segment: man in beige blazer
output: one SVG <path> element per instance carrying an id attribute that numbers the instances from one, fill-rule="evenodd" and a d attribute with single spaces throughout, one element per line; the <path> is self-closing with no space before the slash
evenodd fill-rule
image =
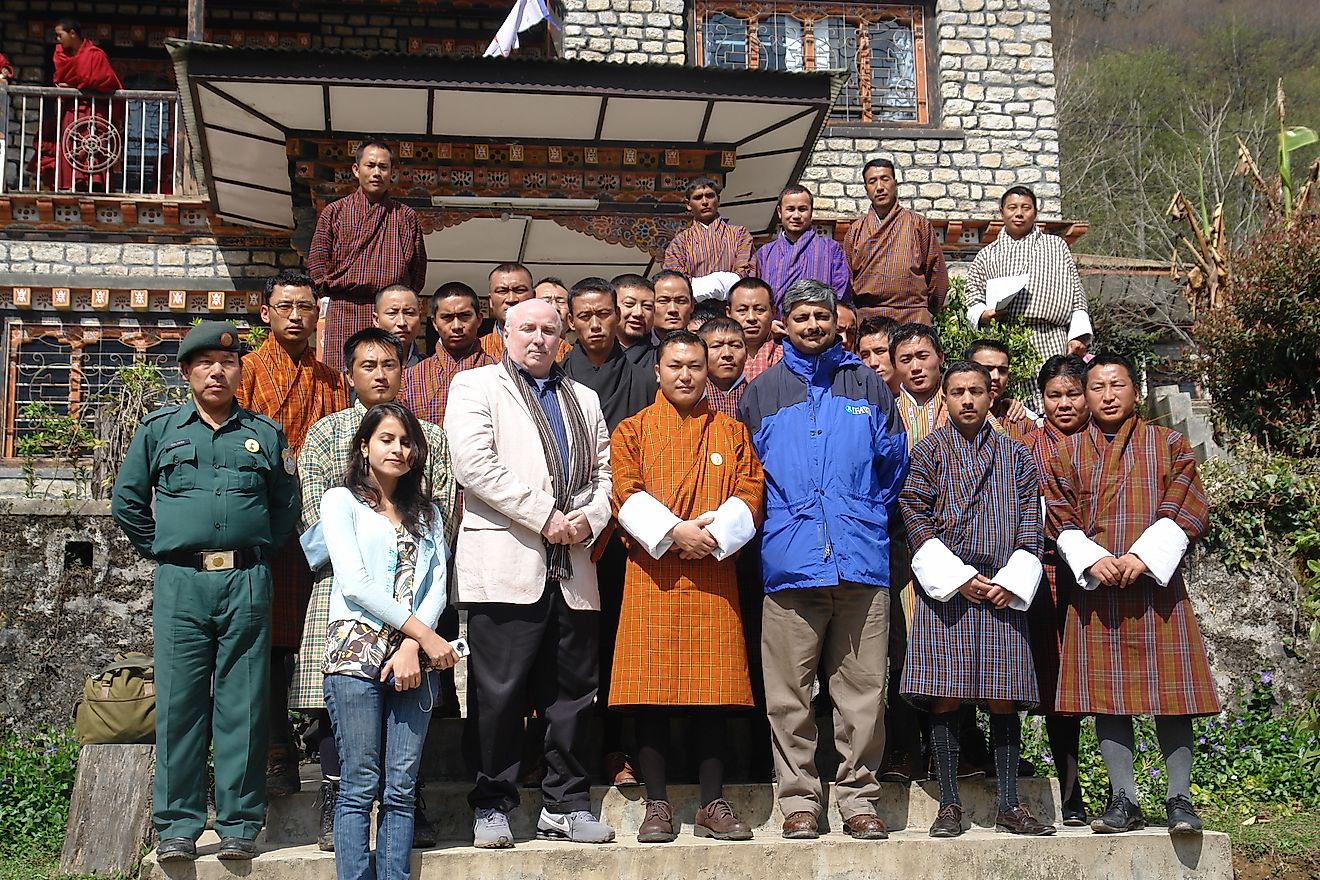
<path id="1" fill-rule="evenodd" d="M 463 489 L 463 514 L 456 552 L 457 599 L 468 611 L 470 715 L 479 745 L 480 770 L 469 800 L 475 811 L 474 844 L 487 849 L 513 846 L 507 813 L 518 805 L 524 716 L 529 703 L 546 721 L 544 803 L 537 825 L 537 838 L 603 843 L 614 839 L 614 831 L 591 814 L 589 784 L 583 761 L 583 721 L 590 716 L 597 688 L 599 596 L 591 550 L 610 519 L 609 435 L 596 393 L 567 377 L 555 362 L 564 328 L 552 303 L 529 299 L 510 308 L 505 319 L 506 350 L 500 363 L 459 373 L 452 381 L 445 418 L 455 477 Z"/>

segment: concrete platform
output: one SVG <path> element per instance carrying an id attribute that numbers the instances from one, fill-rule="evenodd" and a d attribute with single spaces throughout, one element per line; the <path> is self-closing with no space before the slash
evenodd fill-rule
<path id="1" fill-rule="evenodd" d="M 419 880 L 629 880 L 730 880 L 773 876 L 787 880 L 876 880 L 893 877 L 905 880 L 1014 880 L 1075 878 L 1085 880 L 1232 880 L 1229 838 L 1216 833 L 1174 842 L 1162 828 L 1120 835 L 1095 835 L 1086 830 L 1067 830 L 1048 838 L 1023 838 L 976 829 L 954 840 L 933 840 L 922 830 L 895 832 L 888 841 L 858 842 L 837 833 L 812 841 L 786 841 L 777 834 L 761 833 L 752 841 L 733 843 L 694 838 L 687 829 L 671 844 L 638 844 L 630 835 L 613 844 L 595 846 L 520 840 L 514 850 L 478 850 L 461 841 L 413 853 L 413 876 Z M 231 880 L 235 876 L 272 880 L 335 880 L 334 857 L 311 846 L 265 848 L 253 862 L 220 862 L 214 857 L 217 841 L 210 832 L 200 842 L 202 855 L 196 863 L 175 863 L 162 867 L 151 854 L 143 863 L 142 880 Z"/>
<path id="2" fill-rule="evenodd" d="M 596 846 L 535 841 L 533 831 L 540 804 L 539 791 L 524 789 L 522 804 L 510 816 L 516 842 L 514 850 L 477 850 L 471 846 L 471 813 L 466 801 L 470 783 L 428 783 L 425 790 L 428 811 L 443 840 L 436 848 L 413 852 L 413 877 L 422 880 L 698 880 L 854 880 L 1232 880 L 1230 841 L 1223 833 L 1174 841 L 1162 827 L 1121 835 L 1095 835 L 1088 829 L 1060 829 L 1051 838 L 1022 838 L 994 832 L 995 780 L 982 778 L 961 781 L 968 834 L 953 840 L 933 840 L 926 835 L 939 803 L 935 785 L 884 785 L 875 807 L 892 831 L 889 841 L 856 842 L 841 832 L 841 820 L 831 798 L 818 841 L 786 841 L 779 832 L 782 820 L 772 784 L 726 785 L 726 794 L 755 832 L 755 840 L 735 843 L 696 838 L 692 833 L 697 794 L 696 786 L 672 785 L 669 792 L 682 827 L 674 843 L 639 845 L 634 838 L 643 814 L 643 789 L 592 788 L 593 806 L 619 833 L 615 843 Z M 213 856 L 219 841 L 210 831 L 200 840 L 198 862 L 160 866 L 153 853 L 144 860 L 141 880 L 231 880 L 236 876 L 264 880 L 335 880 L 334 855 L 316 849 L 318 766 L 303 766 L 304 791 L 272 802 L 258 858 L 251 862 L 221 862 Z M 1050 779 L 1020 779 L 1022 800 L 1044 821 L 1059 822 L 1057 781 Z"/>

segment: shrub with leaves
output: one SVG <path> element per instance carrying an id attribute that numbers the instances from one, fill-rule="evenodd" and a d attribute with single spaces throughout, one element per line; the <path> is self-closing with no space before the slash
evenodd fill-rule
<path id="1" fill-rule="evenodd" d="M 1216 806 L 1253 811 L 1258 804 L 1300 804 L 1311 809 L 1320 806 L 1320 739 L 1305 712 L 1279 709 L 1273 693 L 1271 674 L 1265 671 L 1249 694 L 1237 694 L 1236 707 L 1214 717 L 1195 720 L 1192 783 L 1193 800 L 1203 806 L 1213 801 Z M 1134 752 L 1138 801 L 1144 811 L 1155 816 L 1164 816 L 1167 776 L 1152 718 L 1137 717 L 1135 727 L 1137 748 Z M 1090 718 L 1083 725 L 1079 762 L 1081 785 L 1092 811 L 1103 810 L 1107 789 L 1107 777 Z M 1042 717 L 1031 716 L 1024 727 L 1023 755 L 1045 773 L 1055 773 Z"/>
<path id="2" fill-rule="evenodd" d="M 1207 365 L 1207 379 L 1217 413 L 1226 426 L 1250 434 L 1269 447 L 1304 456 L 1320 455 L 1320 216 L 1299 216 L 1290 224 L 1279 222 L 1254 238 L 1233 258 L 1231 279 L 1222 306 L 1202 315 L 1193 331 Z"/>
<path id="3" fill-rule="evenodd" d="M 972 329 L 966 318 L 966 282 L 963 276 L 952 278 L 945 308 L 935 316 L 935 326 L 946 353 L 946 362 L 961 359 L 966 348 L 977 339 L 992 338 L 1004 342 L 1009 349 L 1011 358 L 1009 388 L 1009 395 L 1016 398 L 1029 397 L 1034 390 L 1040 359 L 1031 341 L 1030 331 L 1023 319 L 1015 318 L 992 322 L 988 326 Z"/>
<path id="4" fill-rule="evenodd" d="M 10 734 L 0 739 L 0 849 L 16 852 L 35 851 L 58 851 L 62 844 L 77 765 L 79 746 L 69 729 L 61 730 L 42 730 L 29 734 Z"/>

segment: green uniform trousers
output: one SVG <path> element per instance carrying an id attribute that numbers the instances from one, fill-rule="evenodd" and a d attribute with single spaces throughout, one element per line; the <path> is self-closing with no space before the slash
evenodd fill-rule
<path id="1" fill-rule="evenodd" d="M 247 568 L 209 572 L 163 563 L 157 566 L 154 589 L 153 619 L 157 701 L 153 823 L 160 839 L 180 837 L 196 840 L 202 834 L 207 816 L 208 749 L 214 737 L 216 816 L 214 830 L 222 837 L 255 838 L 263 825 L 266 801 L 267 706 L 272 580 L 265 562 Z"/>

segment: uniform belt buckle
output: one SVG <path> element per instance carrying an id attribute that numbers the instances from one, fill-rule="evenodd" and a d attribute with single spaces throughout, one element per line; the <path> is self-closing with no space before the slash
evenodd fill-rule
<path id="1" fill-rule="evenodd" d="M 202 567 L 204 571 L 218 571 L 236 568 L 235 557 L 235 550 L 225 551 L 207 551 L 202 554 Z"/>

